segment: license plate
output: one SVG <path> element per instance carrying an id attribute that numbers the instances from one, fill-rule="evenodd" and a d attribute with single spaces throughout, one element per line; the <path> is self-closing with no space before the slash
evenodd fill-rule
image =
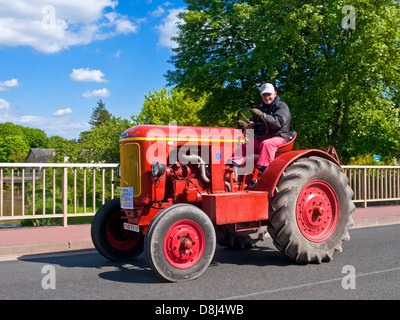
<path id="1" fill-rule="evenodd" d="M 132 224 L 124 222 L 123 224 L 123 228 L 126 230 L 137 232 L 140 232 L 140 227 L 137 225 Z"/>

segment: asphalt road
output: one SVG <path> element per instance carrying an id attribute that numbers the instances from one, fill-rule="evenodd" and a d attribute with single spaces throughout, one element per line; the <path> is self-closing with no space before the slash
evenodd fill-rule
<path id="1" fill-rule="evenodd" d="M 148 266 L 143 255 L 128 263 L 109 262 L 96 252 L 92 251 L 79 254 L 70 254 L 24 257 L 14 260 L 0 262 L 0 299 L 56 299 L 69 300 L 96 299 L 175 300 L 182 301 L 194 299 L 209 300 L 219 299 L 230 300 L 310 299 L 314 300 L 337 299 L 400 299 L 400 252 L 399 247 L 400 225 L 393 225 L 350 230 L 351 240 L 343 245 L 343 253 L 335 253 L 334 260 L 329 263 L 304 265 L 293 264 L 274 247 L 270 238 L 258 244 L 257 248 L 240 251 L 236 251 L 218 247 L 212 263 L 203 275 L 194 281 L 179 283 L 169 283 L 158 278 Z"/>

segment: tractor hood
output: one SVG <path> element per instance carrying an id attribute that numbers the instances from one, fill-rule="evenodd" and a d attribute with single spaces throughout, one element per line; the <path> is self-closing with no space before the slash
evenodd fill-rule
<path id="1" fill-rule="evenodd" d="M 241 131 L 235 128 L 221 127 L 197 127 L 185 126 L 163 125 L 139 125 L 126 130 L 120 137 L 120 142 L 135 141 L 166 141 L 189 142 L 200 142 L 204 144 L 215 142 L 220 143 L 244 142 Z"/>

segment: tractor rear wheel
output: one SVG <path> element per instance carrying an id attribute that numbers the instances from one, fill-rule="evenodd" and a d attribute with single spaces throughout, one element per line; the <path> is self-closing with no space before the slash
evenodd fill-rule
<path id="1" fill-rule="evenodd" d="M 145 237 L 144 249 L 146 257 L 152 269 L 162 278 L 171 282 L 175 282 L 194 279 L 200 276 L 207 268 L 213 258 L 216 246 L 216 238 L 214 226 L 208 216 L 201 210 L 193 205 L 185 204 L 176 204 L 164 209 L 154 218 L 150 224 Z"/>
<path id="2" fill-rule="evenodd" d="M 286 169 L 278 182 L 274 196 L 271 200 L 268 230 L 277 248 L 292 260 L 301 263 L 319 263 L 332 260 L 335 251 L 342 251 L 342 242 L 350 239 L 348 230 L 353 224 L 351 213 L 356 209 L 351 199 L 354 193 L 348 185 L 348 179 L 337 165 L 325 159 L 318 157 L 311 157 L 297 160 Z"/>
<path id="3" fill-rule="evenodd" d="M 123 228 L 124 216 L 125 214 L 121 211 L 119 198 L 109 201 L 99 208 L 94 217 L 91 227 L 91 237 L 94 245 L 98 252 L 106 258 L 112 261 L 120 261 L 136 257 L 143 252 L 144 237 L 142 233 L 130 231 Z"/>

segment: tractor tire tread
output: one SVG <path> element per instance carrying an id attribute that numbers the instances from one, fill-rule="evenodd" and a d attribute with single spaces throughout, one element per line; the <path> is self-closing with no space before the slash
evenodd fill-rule
<path id="1" fill-rule="evenodd" d="M 337 165 L 325 159 L 317 157 L 300 158 L 289 166 L 282 175 L 275 190 L 275 194 L 270 203 L 270 213 L 268 230 L 273 240 L 274 245 L 284 254 L 292 260 L 301 263 L 319 263 L 332 260 L 335 251 L 342 251 L 342 243 L 350 239 L 348 230 L 353 224 L 353 220 L 350 214 L 356 209 L 351 200 L 353 192 L 349 186 L 347 177 L 342 173 Z M 339 212 L 345 216 L 346 221 L 340 235 L 335 244 L 326 248 L 322 249 L 321 246 L 313 248 L 313 244 L 305 238 L 300 235 L 295 218 L 295 214 L 299 181 L 311 179 L 321 171 L 338 177 L 338 184 L 344 191 L 342 201 L 347 202 L 344 206 L 347 212 Z"/>

